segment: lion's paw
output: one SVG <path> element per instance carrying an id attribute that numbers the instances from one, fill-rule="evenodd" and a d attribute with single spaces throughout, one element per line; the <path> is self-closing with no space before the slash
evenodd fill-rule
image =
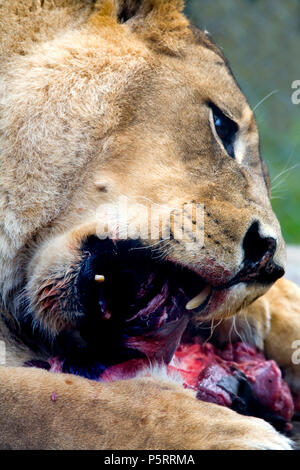
<path id="1" fill-rule="evenodd" d="M 225 448 L 232 449 L 257 450 L 293 450 L 293 444 L 291 440 L 278 432 L 268 423 L 261 419 L 255 418 L 247 418 L 247 424 L 241 423 L 233 430 L 231 426 L 229 425 L 224 437 L 225 441 Z M 228 446 L 226 446 L 226 440 L 229 439 Z"/>

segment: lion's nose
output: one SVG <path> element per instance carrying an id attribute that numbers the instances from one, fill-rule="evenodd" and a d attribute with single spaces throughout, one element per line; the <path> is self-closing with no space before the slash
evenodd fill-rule
<path id="1" fill-rule="evenodd" d="M 259 232 L 259 222 L 254 222 L 250 227 L 247 232 L 244 238 L 243 242 L 244 258 L 244 262 L 248 264 L 255 264 L 261 262 L 264 257 L 268 256 L 269 260 L 273 260 L 276 250 L 277 246 L 277 242 L 275 238 L 271 237 L 262 237 Z"/>
<path id="2" fill-rule="evenodd" d="M 274 263 L 274 257 L 277 247 L 277 240 L 273 237 L 265 237 L 260 234 L 260 227 L 259 222 L 255 221 L 249 228 L 243 240 L 243 244 L 242 245 L 244 253 L 243 268 L 240 274 L 241 274 L 245 281 L 254 281 L 266 283 L 274 282 L 284 275 L 284 268 Z"/>

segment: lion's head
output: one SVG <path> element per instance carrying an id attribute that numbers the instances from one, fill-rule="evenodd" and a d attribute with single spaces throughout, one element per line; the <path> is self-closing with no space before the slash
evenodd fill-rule
<path id="1" fill-rule="evenodd" d="M 200 321 L 231 315 L 264 293 L 284 272 L 285 257 L 284 244 L 279 225 L 270 205 L 268 175 L 259 151 L 259 136 L 254 116 L 225 59 L 206 33 L 193 28 L 182 13 L 181 1 L 171 0 L 63 2 L 56 0 L 55 15 L 46 1 L 39 10 L 26 11 L 26 36 L 21 27 L 16 25 L 13 7 L 2 21 L 9 24 L 4 38 L 1 83 L 1 118 L 0 131 L 1 166 L 0 207 L 1 290 L 3 304 L 19 323 L 26 322 L 54 337 L 65 331 L 79 330 L 88 317 L 101 329 L 99 322 L 109 318 L 145 319 L 147 327 L 155 328 L 183 316 Z M 122 236 L 117 209 L 125 199 L 127 216 L 124 227 L 128 229 L 127 238 Z M 154 217 L 157 236 L 149 232 L 149 212 Z M 178 236 L 185 222 L 184 237 Z M 204 232 L 204 243 L 196 236 Z M 15 43 L 11 41 L 10 31 L 14 33 Z M 134 237 L 138 227 L 140 236 Z"/>

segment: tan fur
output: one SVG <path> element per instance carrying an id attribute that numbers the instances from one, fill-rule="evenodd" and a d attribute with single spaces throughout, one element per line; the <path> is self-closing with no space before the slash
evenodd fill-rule
<path id="1" fill-rule="evenodd" d="M 253 418 L 246 418 L 227 409 L 210 404 L 197 402 L 190 393 L 182 388 L 150 379 L 141 379 L 106 385 L 63 374 L 57 375 L 35 370 L 29 371 L 23 368 L 9 369 L 4 368 L 1 374 L 0 390 L 1 396 L 0 408 L 1 436 L 2 448 L 25 449 L 56 449 L 60 448 L 71 449 L 217 449 L 289 449 L 288 440 L 275 432 L 270 425 L 261 420 Z M 7 410 L 12 408 L 16 412 L 7 414 Z M 54 391 L 56 395 L 55 401 L 51 400 Z M 6 402 L 6 410 L 1 404 Z"/>
<path id="2" fill-rule="evenodd" d="M 130 224 L 146 222 L 135 214 L 134 203 L 144 201 L 179 209 L 186 203 L 205 205 L 205 246 L 189 249 L 184 241 L 170 244 L 164 254 L 174 261 L 220 282 L 239 272 L 242 260 L 242 239 L 254 220 L 260 220 L 262 235 L 275 237 L 279 242 L 274 261 L 284 266 L 284 246 L 278 222 L 272 211 L 258 150 L 258 133 L 253 114 L 232 76 L 221 53 L 204 33 L 193 31 L 182 12 L 182 2 L 175 0 L 115 1 L 54 0 L 36 1 L 0 0 L 1 56 L 0 95 L 0 248 L 1 338 L 6 341 L 8 366 L 21 366 L 27 359 L 42 358 L 42 353 L 18 341 L 22 295 L 29 298 L 29 310 L 34 313 L 33 328 L 52 337 L 75 324 L 80 313 L 67 311 L 59 300 L 46 311 L 41 304 L 42 296 L 59 275 L 66 283 L 73 265 L 78 261 L 80 244 L 90 234 L 97 234 L 97 213 L 105 219 L 105 204 L 116 204 L 119 196 L 126 195 L 132 203 Z M 170 385 L 158 379 L 140 379 L 104 385 L 78 378 L 22 368 L 2 367 L 0 371 L 0 448 L 55 448 L 224 449 L 289 448 L 288 441 L 261 420 L 243 417 L 229 410 L 200 402 L 178 385 Z M 249 307 L 249 319 L 253 319 L 258 344 L 265 342 L 266 352 L 290 372 L 292 383 L 297 383 L 298 368 L 291 367 L 288 350 L 276 345 L 276 337 L 289 344 L 300 332 L 294 298 L 299 295 L 296 288 L 280 283 L 266 297 Z M 237 160 L 230 159 L 214 135 L 207 101 L 214 102 L 240 125 Z M 240 284 L 228 292 L 227 299 L 207 315 L 207 320 L 231 316 L 265 293 L 270 286 Z M 58 399 L 50 400 L 54 391 Z"/>

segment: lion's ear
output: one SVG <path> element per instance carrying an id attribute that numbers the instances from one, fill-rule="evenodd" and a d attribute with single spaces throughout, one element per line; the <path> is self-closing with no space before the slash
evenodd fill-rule
<path id="1" fill-rule="evenodd" d="M 127 0 L 119 2 L 124 5 L 132 3 L 139 4 L 138 8 L 135 12 L 134 16 L 128 19 L 127 22 L 133 31 L 137 34 L 152 47 L 159 51 L 174 55 L 181 54 L 187 42 L 186 41 L 191 38 L 191 31 L 189 28 L 189 22 L 182 12 L 184 6 L 184 2 L 180 0 L 143 0 L 137 1 Z M 134 12 L 132 4 L 131 9 L 127 10 L 127 16 L 129 11 Z"/>
<path id="2" fill-rule="evenodd" d="M 184 0 L 115 0 L 118 16 L 121 22 L 125 22 L 133 18 L 138 15 L 141 17 L 146 17 L 151 11 L 157 13 L 161 16 L 161 20 L 164 16 L 165 19 L 171 15 L 174 11 L 181 12 L 184 7 Z"/>
<path id="3" fill-rule="evenodd" d="M 117 8 L 117 15 L 120 22 L 125 22 L 136 16 L 141 9 L 143 2 L 144 4 L 143 0 L 116 0 Z"/>
<path id="4" fill-rule="evenodd" d="M 137 16 L 141 17 L 145 17 L 149 15 L 149 13 L 154 12 L 162 17 L 171 19 L 170 18 L 175 11 L 182 12 L 184 5 L 184 0 L 96 0 L 94 6 L 95 10 L 99 12 L 103 15 L 111 15 L 116 13 L 120 22 L 125 22 Z"/>
<path id="5" fill-rule="evenodd" d="M 162 51 L 173 54 L 179 54 L 187 37 L 191 38 L 192 34 L 189 26 L 189 22 L 182 12 L 184 7 L 184 2 L 181 0 L 97 0 L 95 7 L 99 15 L 103 16 L 114 16 L 120 24 L 125 24 L 142 39 L 148 42 L 153 47 Z"/>

